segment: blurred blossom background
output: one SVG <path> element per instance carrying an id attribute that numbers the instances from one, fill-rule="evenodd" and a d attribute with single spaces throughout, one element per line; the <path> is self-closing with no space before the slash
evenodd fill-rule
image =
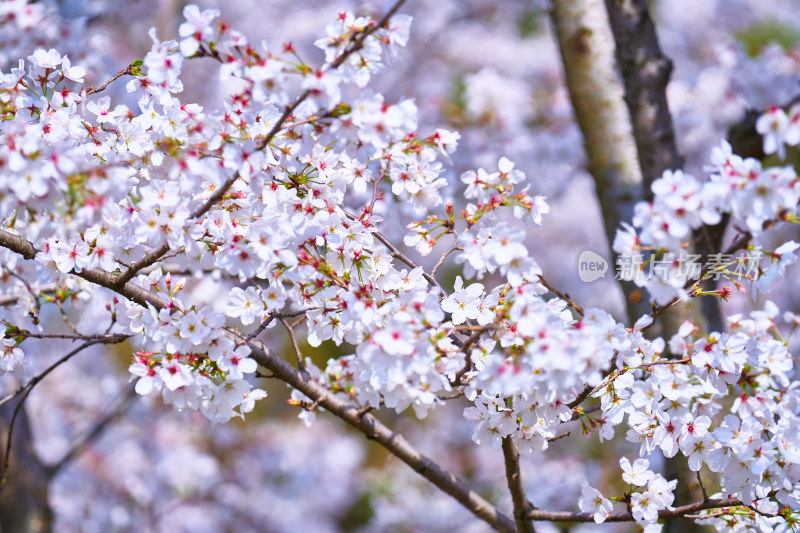
<path id="1" fill-rule="evenodd" d="M 80 454 L 55 471 L 47 492 L 57 531 L 276 532 L 486 531 L 486 525 L 380 448 L 321 412 L 310 429 L 297 419 L 298 408 L 286 405 L 289 391 L 277 386 L 246 420 L 213 426 L 197 412 L 180 413 L 162 405 L 157 395 L 131 398 L 126 392 L 131 349 L 125 345 L 87 350 L 49 376 L 27 400 L 34 448 L 43 464 L 57 464 L 77 440 L 109 412 L 116 413 Z M 584 307 L 602 307 L 623 319 L 622 296 L 610 269 L 604 280 L 584 284 L 578 277 L 577 256 L 588 248 L 610 257 L 592 181 L 585 168 L 581 133 L 575 123 L 545 0 L 411 0 L 401 9 L 414 17 L 409 44 L 369 86 L 391 102 L 412 97 L 419 108 L 419 133 L 426 136 L 439 127 L 460 131 L 462 138 L 448 174 L 448 196 L 458 196 L 462 171 L 494 167 L 503 154 L 527 174 L 532 192 L 547 195 L 551 210 L 528 243 L 550 284 L 568 292 Z M 686 171 L 701 178 L 711 150 L 749 110 L 784 104 L 800 93 L 800 10 L 795 2 L 780 0 L 655 0 L 650 3 L 663 50 L 676 65 L 667 94 Z M 147 30 L 154 27 L 159 39 L 176 38 L 185 2 L 174 0 L 77 0 L 26 2 L 7 1 L 0 5 L 0 64 L 5 72 L 37 47 L 54 47 L 88 70 L 86 83 L 98 85 L 151 49 Z M 311 45 L 342 10 L 379 17 L 391 3 L 338 0 L 198 0 L 198 7 L 219 9 L 224 20 L 255 44 L 263 40 L 273 50 L 290 41 L 307 64 L 322 64 L 324 53 Z M 507 511 L 511 506 L 504 483 L 502 453 L 471 442 L 473 424 L 462 415 L 466 402 L 460 398 L 420 422 L 409 415 L 380 414 L 426 454 L 467 481 L 478 492 Z M 533 505 L 554 510 L 575 510 L 583 480 L 600 487 L 619 484 L 616 461 L 603 461 L 605 446 L 583 438 L 578 425 L 545 453 L 522 457 L 522 473 Z M 184 62 L 182 101 L 214 106 L 231 88 L 218 82 L 218 63 L 204 59 Z M 770 295 L 782 309 L 799 312 L 800 304 L 789 295 L 800 293 L 800 277 L 790 272 L 782 287 Z M 29 353 L 31 376 L 65 352 L 63 344 L 40 342 L 40 353 Z M 764 297 L 753 303 L 747 294 L 736 294 L 724 309 L 726 314 L 764 306 Z M 122 82 L 108 88 L 112 100 L 137 108 Z M 93 321 L 91 301 L 71 309 L 78 321 Z M 309 352 L 318 363 L 337 353 L 327 344 Z M 622 450 L 633 447 L 619 434 L 613 445 Z M 556 525 L 537 524 L 537 532 L 559 531 Z M 593 531 L 595 524 L 571 526 L 570 531 Z M 14 388 L 10 375 L 1 384 L 5 392 Z M 207 302 L 226 296 L 205 292 Z"/>

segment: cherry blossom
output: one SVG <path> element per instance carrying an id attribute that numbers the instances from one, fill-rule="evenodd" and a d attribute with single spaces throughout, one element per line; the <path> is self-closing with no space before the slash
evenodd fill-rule
<path id="1" fill-rule="evenodd" d="M 613 508 L 612 502 L 606 498 L 604 498 L 600 492 L 587 484 L 582 487 L 581 496 L 579 500 L 579 506 L 582 511 L 592 513 L 595 523 L 599 524 L 604 522 Z"/>
<path id="2" fill-rule="evenodd" d="M 136 395 L 160 397 L 146 408 L 185 411 L 179 418 L 221 424 L 254 411 L 258 401 L 290 384 L 288 405 L 313 432 L 326 427 L 324 412 L 340 417 L 427 475 L 457 479 L 422 455 L 371 411 L 407 413 L 399 427 L 427 417 L 432 432 L 454 429 L 463 440 L 453 455 L 502 452 L 507 462 L 537 460 L 573 432 L 597 440 L 627 488 L 597 490 L 585 482 L 573 499 L 558 497 L 603 524 L 617 502 L 627 502 L 626 518 L 655 531 L 660 512 L 684 505 L 673 493 L 686 478 L 668 480 L 656 472 L 660 457 L 685 456 L 693 483 L 707 479 L 735 511 L 699 516 L 719 528 L 790 528 L 798 510 L 800 401 L 786 324 L 796 330 L 797 316 L 768 301 L 758 310 L 729 313 L 722 332 L 688 320 L 663 338 L 647 330 L 683 300 L 732 296 L 732 288 L 705 289 L 698 282 L 715 275 L 756 297 L 790 281 L 798 245 L 772 228 L 797 223 L 800 181 L 792 165 L 738 156 L 726 141 L 703 153 L 710 166 L 667 170 L 651 183 L 652 200 L 639 202 L 612 242 L 623 278 L 633 281 L 654 304 L 647 314 L 626 324 L 606 302 L 582 307 L 552 281 L 551 246 L 531 246 L 531 239 L 558 226 L 560 194 L 547 187 L 547 175 L 520 152 L 534 151 L 527 127 L 542 121 L 563 129 L 544 149 L 554 166 L 579 168 L 563 89 L 531 86 L 513 73 L 476 64 L 460 74 L 459 134 L 425 118 L 436 100 L 382 89 L 379 75 L 404 59 L 398 48 L 413 44 L 410 15 L 392 13 L 382 20 L 346 10 L 338 12 L 315 44 L 318 62 L 302 46 L 258 43 L 220 19 L 221 11 L 187 5 L 175 41 L 150 32 L 150 50 L 103 85 L 101 58 L 39 37 L 34 26 L 47 15 L 43 6 L 12 1 L 0 9 L 0 32 L 7 25 L 35 46 L 6 61 L 9 71 L 1 74 L 0 298 L 11 312 L 0 312 L 0 376 L 27 386 L 30 369 L 45 364 L 35 345 L 58 319 L 79 341 L 125 345 L 129 381 Z M 230 502 L 242 488 L 235 477 L 222 483 L 214 460 L 190 452 L 179 458 L 165 452 L 154 462 L 172 491 L 190 491 L 206 484 Z M 766 153 L 784 160 L 800 142 L 800 104 L 769 107 L 756 123 Z M 735 247 L 719 261 L 694 257 L 699 234 L 730 216 Z M 144 488 L 130 488 L 130 501 L 168 501 Z M 683 110 L 691 90 L 676 81 L 671 96 Z M 508 147 L 509 156 L 498 156 L 493 135 L 475 135 L 481 123 Z M 209 91 L 201 102 L 192 102 L 200 87 Z M 201 84 L 192 72 L 197 64 L 205 71 Z"/>

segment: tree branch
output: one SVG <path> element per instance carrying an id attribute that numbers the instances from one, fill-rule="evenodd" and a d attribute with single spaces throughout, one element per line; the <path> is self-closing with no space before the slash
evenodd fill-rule
<path id="1" fill-rule="evenodd" d="M 45 294 L 55 292 L 58 288 L 57 284 L 53 283 L 49 283 L 39 287 L 38 293 L 30 293 L 33 297 L 38 299 L 42 294 Z M 0 296 L 0 307 L 14 304 L 18 302 L 20 297 L 17 295 L 9 295 L 7 296 Z"/>
<path id="2" fill-rule="evenodd" d="M 513 533 L 515 529 L 514 523 L 492 505 L 472 490 L 459 479 L 439 466 L 436 462 L 421 454 L 401 435 L 393 431 L 370 414 L 360 414 L 358 406 L 346 402 L 314 382 L 304 380 L 300 371 L 272 353 L 266 352 L 259 347 L 251 343 L 252 357 L 261 365 L 271 371 L 275 376 L 301 392 L 313 401 L 381 445 L 438 488 L 458 501 L 474 514 L 495 529 L 504 533 Z"/>
<path id="3" fill-rule="evenodd" d="M 134 263 L 122 274 L 117 279 L 117 284 L 124 285 L 129 281 L 140 271 L 156 263 L 170 251 L 169 244 L 165 238 L 165 242 L 158 248 L 145 255 L 144 257 Z M 233 184 L 240 176 L 238 170 L 220 186 L 214 192 L 200 207 L 190 214 L 189 219 L 195 219 L 201 216 L 210 210 L 212 206 L 221 201 L 224 196 Z"/>
<path id="4" fill-rule="evenodd" d="M 69 273 L 98 285 L 105 287 L 124 296 L 134 302 L 145 307 L 149 304 L 157 307 L 162 304 L 158 296 L 143 288 L 130 282 L 123 284 L 119 284 L 115 275 L 98 269 L 84 269 L 79 272 L 73 270 Z M 22 255 L 26 259 L 33 259 L 38 252 L 34 245 L 22 237 L 0 229 L 0 245 Z"/>
<path id="5" fill-rule="evenodd" d="M 667 170 L 681 168 L 682 162 L 675 140 L 673 124 L 666 97 L 666 89 L 673 67 L 671 60 L 663 54 L 645 0 L 605 0 L 610 24 L 616 44 L 615 51 L 625 88 L 625 99 L 630 115 L 642 174 L 644 199 L 652 199 L 650 185 Z"/>
<path id="6" fill-rule="evenodd" d="M 527 498 L 521 476 L 519 461 L 519 453 L 517 447 L 512 438 L 510 436 L 502 438 L 502 447 L 504 458 L 507 483 L 512 500 L 517 533 L 536 533 L 532 521 L 526 518 L 526 514 L 529 510 L 531 506 Z"/>
<path id="7" fill-rule="evenodd" d="M 90 86 L 85 94 L 87 96 L 98 93 L 103 91 L 113 82 L 119 78 L 125 75 L 132 75 L 132 66 L 128 66 L 117 73 L 104 83 L 98 87 Z"/>
<path id="8" fill-rule="evenodd" d="M 743 506 L 743 502 L 736 498 L 729 498 L 725 499 L 713 499 L 694 503 L 678 507 L 671 510 L 667 509 L 662 509 L 658 513 L 660 519 L 673 518 L 685 518 L 690 514 L 701 510 Z M 594 513 L 582 513 L 560 512 L 538 510 L 534 510 L 527 513 L 526 517 L 531 520 L 538 521 L 563 522 L 594 522 Z M 610 514 L 604 522 L 631 522 L 636 520 L 630 512 Z"/>

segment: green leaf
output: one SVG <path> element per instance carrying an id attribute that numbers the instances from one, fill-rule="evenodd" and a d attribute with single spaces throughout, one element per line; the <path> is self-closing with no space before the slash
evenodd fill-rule
<path id="1" fill-rule="evenodd" d="M 138 60 L 133 61 L 129 66 L 130 71 L 133 76 L 143 76 L 143 74 L 141 70 L 141 66 L 143 65 L 143 61 L 140 59 L 136 59 Z"/>
<path id="2" fill-rule="evenodd" d="M 800 42 L 800 31 L 790 26 L 774 20 L 764 20 L 751 25 L 735 34 L 736 39 L 743 44 L 745 52 L 751 57 L 757 57 L 766 45 L 774 43 L 780 46 L 785 50 L 789 50 L 795 46 Z"/>

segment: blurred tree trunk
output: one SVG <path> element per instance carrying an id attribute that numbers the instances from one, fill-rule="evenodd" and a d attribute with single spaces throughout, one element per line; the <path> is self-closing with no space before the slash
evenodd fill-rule
<path id="1" fill-rule="evenodd" d="M 48 500 L 48 472 L 46 466 L 41 463 L 33 448 L 33 437 L 24 405 L 20 410 L 14 425 L 10 459 L 5 485 L 0 495 L 0 533 L 44 533 L 52 530 L 52 515 Z M 9 426 L 16 403 L 11 401 L 0 408 L 0 451 L 0 468 L 2 468 L 2 458 L 5 454 Z"/>
<path id="2" fill-rule="evenodd" d="M 624 87 L 624 100 L 628 109 L 642 177 L 641 189 L 644 200 L 652 201 L 651 185 L 667 170 L 677 170 L 683 166 L 683 160 L 678 151 L 671 114 L 667 103 L 666 90 L 673 67 L 671 61 L 661 50 L 655 27 L 649 13 L 646 0 L 604 0 L 615 45 L 615 53 Z M 691 300 L 670 309 L 661 316 L 659 333 L 667 339 L 674 334 L 685 320 L 690 320 L 704 330 L 707 324 L 706 313 L 717 326 L 719 314 L 719 302 L 712 297 L 702 297 L 703 301 Z M 700 254 L 702 262 L 712 253 L 721 251 L 715 249 L 706 232 L 701 229 L 694 233 L 698 244 L 686 252 Z"/>
<path id="3" fill-rule="evenodd" d="M 554 0 L 553 14 L 570 94 L 578 121 L 584 136 L 590 171 L 595 178 L 610 243 L 620 222 L 632 220 L 633 209 L 629 201 L 652 201 L 651 185 L 667 170 L 680 169 L 683 163 L 676 144 L 672 120 L 666 97 L 666 90 L 673 64 L 661 51 L 655 29 L 644 0 L 582 0 L 578 2 Z M 698 301 L 690 300 L 672 308 L 660 317 L 657 329 L 650 333 L 670 338 L 685 320 L 690 320 L 701 328 L 705 327 L 702 304 Z M 678 501 L 690 501 L 692 493 L 685 457 L 666 460 L 665 473 L 667 479 L 678 479 Z M 666 531 L 697 531 L 703 528 L 685 520 L 671 520 L 666 523 Z M 631 306 L 629 297 L 628 315 L 631 321 L 649 310 L 643 306 Z M 611 153 L 616 164 L 609 172 L 602 164 Z M 701 244 L 696 251 L 704 255 L 712 252 Z M 609 187 L 610 180 L 612 194 L 602 194 L 601 187 Z M 625 190 L 629 193 L 622 197 L 612 193 L 616 190 Z M 614 61 L 615 57 L 619 68 L 619 78 Z"/>
<path id="4" fill-rule="evenodd" d="M 576 120 L 582 132 L 589 171 L 594 179 L 596 191 L 604 221 L 605 233 L 610 246 L 621 223 L 632 219 L 635 204 L 643 199 L 642 177 L 628 111 L 625 105 L 623 88 L 615 70 L 614 43 L 603 0 L 553 0 L 551 16 L 561 54 L 565 77 Z M 651 309 L 641 289 L 630 282 L 621 282 L 628 319 L 631 323 Z M 613 261 L 616 265 L 616 254 L 612 252 Z"/>

